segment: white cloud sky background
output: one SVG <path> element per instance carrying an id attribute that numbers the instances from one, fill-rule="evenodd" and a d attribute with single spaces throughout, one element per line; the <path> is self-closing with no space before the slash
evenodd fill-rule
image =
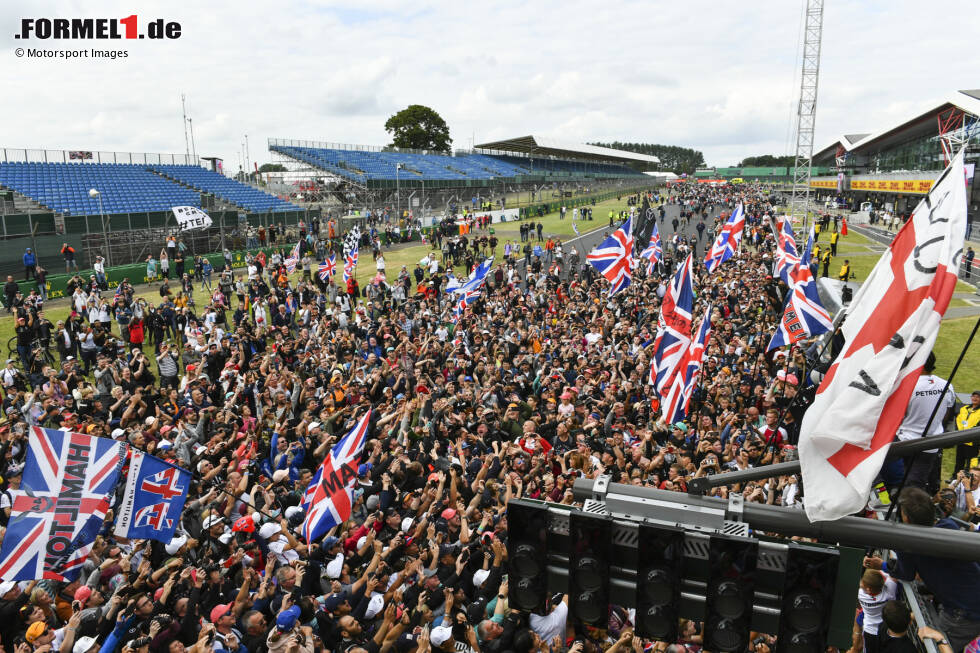
<path id="1" fill-rule="evenodd" d="M 268 162 L 267 137 L 282 137 L 377 145 L 390 142 L 382 126 L 389 115 L 413 102 L 431 106 L 447 120 L 455 146 L 532 133 L 569 140 L 654 142 L 700 148 L 711 165 L 733 165 L 745 156 L 786 153 L 793 148 L 791 119 L 798 90 L 798 47 L 803 1 L 700 2 L 540 0 L 474 3 L 382 0 L 375 2 L 131 2 L 0 2 L 0 147 L 183 153 L 180 94 L 186 94 L 198 155 L 224 157 L 227 168 L 237 168 L 243 134 L 248 133 L 251 161 Z M 816 144 L 822 148 L 842 133 L 878 130 L 959 89 L 980 87 L 975 39 L 980 30 L 980 4 L 964 0 L 931 3 L 902 0 L 826 0 Z M 144 22 L 158 17 L 181 22 L 184 35 L 177 41 L 15 41 L 22 17 L 125 17 L 133 12 Z M 114 60 L 42 60 L 14 57 L 15 47 L 129 49 L 129 58 Z"/>

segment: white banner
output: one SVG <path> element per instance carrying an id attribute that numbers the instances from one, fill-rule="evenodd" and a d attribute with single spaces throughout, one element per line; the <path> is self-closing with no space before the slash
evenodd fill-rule
<path id="1" fill-rule="evenodd" d="M 187 231 L 208 228 L 212 226 L 213 222 L 209 215 L 201 209 L 190 206 L 180 206 L 171 208 L 177 220 L 180 231 Z"/>

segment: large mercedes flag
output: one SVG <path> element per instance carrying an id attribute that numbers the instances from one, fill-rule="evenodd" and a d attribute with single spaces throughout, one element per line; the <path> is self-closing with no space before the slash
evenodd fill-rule
<path id="1" fill-rule="evenodd" d="M 862 509 L 892 441 L 904 417 L 913 389 L 938 335 L 940 323 L 952 297 L 963 252 L 967 208 L 964 177 L 964 156 L 961 150 L 916 209 L 849 305 L 842 330 L 846 343 L 818 389 L 814 404 L 807 410 L 801 425 L 800 458 L 806 495 L 805 508 L 810 521 L 833 520 Z"/>

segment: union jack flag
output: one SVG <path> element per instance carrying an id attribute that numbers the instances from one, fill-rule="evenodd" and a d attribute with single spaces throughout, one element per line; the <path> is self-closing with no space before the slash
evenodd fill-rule
<path id="1" fill-rule="evenodd" d="M 633 254 L 634 240 L 630 218 L 618 229 L 603 241 L 591 252 L 587 256 L 587 261 L 609 281 L 611 285 L 609 294 L 611 296 L 623 290 L 630 285 L 633 260 Z"/>
<path id="2" fill-rule="evenodd" d="M 34 427 L 30 430 L 27 458 L 20 490 L 12 490 L 11 518 L 0 552 L 0 578 L 9 581 L 50 579 L 59 581 L 74 580 L 78 575 L 101 528 L 109 507 L 109 499 L 116 486 L 128 447 L 124 443 L 88 435 Z"/>
<path id="3" fill-rule="evenodd" d="M 738 248 L 744 228 L 745 221 L 743 207 L 740 202 L 736 207 L 720 232 L 711 249 L 707 254 L 704 261 L 709 273 L 713 273 L 720 264 L 734 256 Z"/>
<path id="4" fill-rule="evenodd" d="M 685 260 L 673 278 L 662 303 L 650 372 L 650 381 L 662 398 L 666 394 L 683 354 L 690 344 L 694 295 L 692 282 L 693 270 L 693 252 Z"/>
<path id="5" fill-rule="evenodd" d="M 318 272 L 318 276 L 322 281 L 326 281 L 335 274 L 336 266 L 336 255 L 332 253 L 329 258 L 325 259 L 323 263 L 319 265 Z"/>
<path id="6" fill-rule="evenodd" d="M 447 284 L 447 291 L 454 293 L 464 293 L 472 291 L 478 291 L 482 287 L 493 264 L 494 258 L 489 257 L 473 270 L 466 280 L 461 282 L 454 279 Z"/>
<path id="7" fill-rule="evenodd" d="M 821 304 L 814 277 L 810 268 L 810 260 L 815 234 L 811 226 L 811 232 L 803 254 L 791 278 L 790 290 L 785 301 L 783 316 L 768 346 L 767 351 L 783 346 L 792 345 L 807 337 L 817 335 L 833 329 L 833 325 L 829 314 Z"/>
<path id="8" fill-rule="evenodd" d="M 710 339 L 712 306 L 709 305 L 699 326 L 697 335 L 684 353 L 678 365 L 678 371 L 662 404 L 664 419 L 671 424 L 683 421 L 686 415 L 694 387 L 699 377 L 708 339 Z"/>
<path id="9" fill-rule="evenodd" d="M 647 260 L 647 265 L 646 274 L 650 275 L 653 273 L 655 266 L 662 258 L 662 248 L 658 229 L 655 223 L 654 224 L 649 243 L 647 247 L 640 253 L 640 257 Z"/>
<path id="10" fill-rule="evenodd" d="M 310 544 L 331 529 L 349 518 L 352 510 L 352 490 L 356 482 L 359 462 L 365 443 L 372 410 L 368 410 L 351 431 L 333 447 L 321 466 L 314 475 L 304 495 L 302 506 L 307 513 L 303 527 L 303 536 Z"/>
<path id="11" fill-rule="evenodd" d="M 458 321 L 462 316 L 466 308 L 477 300 L 481 293 L 479 290 L 468 290 L 458 294 L 460 295 L 455 304 L 454 313 L 452 321 L 454 323 Z"/>
<path id="12" fill-rule="evenodd" d="M 781 215 L 778 220 L 779 224 L 779 229 L 777 233 L 777 254 L 775 264 L 775 272 L 787 285 L 792 286 L 792 278 L 799 263 L 800 259 L 796 246 L 794 233 L 789 218 Z"/>
<path id="13" fill-rule="evenodd" d="M 355 241 L 349 252 L 345 255 L 344 268 L 342 279 L 345 284 L 354 276 L 356 269 L 358 258 L 358 245 Z"/>
<path id="14" fill-rule="evenodd" d="M 300 242 L 297 242 L 296 246 L 292 250 L 289 257 L 285 259 L 285 263 L 287 271 L 290 274 L 294 273 L 300 258 Z"/>

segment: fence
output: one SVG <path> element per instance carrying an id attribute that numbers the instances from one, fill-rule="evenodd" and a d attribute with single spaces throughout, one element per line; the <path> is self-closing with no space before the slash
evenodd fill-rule
<path id="1" fill-rule="evenodd" d="M 0 258 L 0 274 L 22 275 L 24 271 L 21 257 L 29 246 L 37 254 L 39 263 L 51 274 L 66 266 L 60 251 L 66 242 L 76 250 L 75 259 L 80 267 L 92 268 L 96 255 L 103 255 L 114 265 L 141 263 L 151 253 L 155 258 L 164 246 L 166 237 L 178 230 L 171 212 L 141 212 L 105 215 L 104 229 L 101 215 L 65 216 L 63 229 L 56 226 L 53 213 L 0 215 L 0 231 L 4 256 Z M 219 250 L 223 239 L 240 238 L 245 225 L 268 228 L 272 224 L 290 226 L 302 221 L 307 223 L 320 216 L 320 209 L 308 209 L 304 211 L 250 213 L 231 211 L 212 211 L 213 228 L 182 233 L 180 238 L 186 241 L 192 254 Z"/>
<path id="2" fill-rule="evenodd" d="M 55 150 L 20 148 L 0 148 L 0 162 L 68 163 L 84 164 L 89 163 L 110 163 L 150 165 L 202 165 L 208 168 L 208 164 L 196 156 L 176 154 L 117 152 L 81 150 Z"/>

